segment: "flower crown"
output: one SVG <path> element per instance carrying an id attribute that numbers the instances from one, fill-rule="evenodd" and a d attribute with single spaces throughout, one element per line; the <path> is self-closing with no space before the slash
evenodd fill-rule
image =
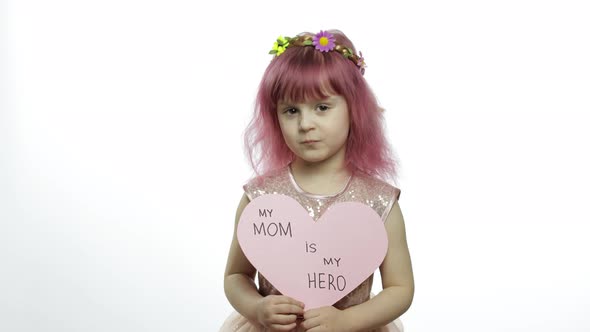
<path id="1" fill-rule="evenodd" d="M 341 54 L 346 58 L 352 61 L 360 70 L 361 74 L 364 74 L 366 66 L 362 54 L 359 50 L 359 55 L 356 55 L 351 48 L 336 43 L 335 38 L 332 34 L 327 31 L 321 31 L 314 35 L 305 35 L 294 37 L 287 37 L 279 36 L 274 44 L 272 49 L 268 54 L 273 54 L 278 57 L 289 47 L 296 46 L 314 46 L 317 51 L 324 52 L 335 51 Z"/>

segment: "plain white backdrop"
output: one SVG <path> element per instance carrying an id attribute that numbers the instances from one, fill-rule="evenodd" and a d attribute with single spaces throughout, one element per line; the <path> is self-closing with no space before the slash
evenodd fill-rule
<path id="1" fill-rule="evenodd" d="M 251 113 L 257 85 L 271 57 L 268 53 L 276 36 L 336 28 L 346 33 L 364 54 L 368 67 L 365 76 L 386 111 L 388 136 L 401 162 L 399 187 L 416 282 L 415 302 L 401 318 L 408 331 L 590 331 L 590 294 L 588 189 L 590 185 L 588 152 L 590 101 L 590 9 L 586 1 L 414 1 L 410 2 L 328 1 L 279 2 L 275 1 L 43 1 L 21 0 L 0 2 L 0 331 L 32 331 L 216 331 L 232 309 L 223 292 L 223 274 L 241 187 L 251 174 L 242 151 L 242 134 Z M 380 291 L 380 280 L 376 274 L 374 293 Z"/>

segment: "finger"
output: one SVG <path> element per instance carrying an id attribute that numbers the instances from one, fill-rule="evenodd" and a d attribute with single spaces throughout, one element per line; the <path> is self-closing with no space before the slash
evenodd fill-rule
<path id="1" fill-rule="evenodd" d="M 290 324 L 296 322 L 298 316 L 294 315 L 286 315 L 276 314 L 278 315 L 273 315 L 269 318 L 268 322 L 275 324 L 282 324 L 280 325 Z"/>
<path id="2" fill-rule="evenodd" d="M 306 330 L 306 332 L 316 332 L 325 331 L 325 327 L 324 327 L 320 325 L 316 326 L 310 329 Z"/>
<path id="3" fill-rule="evenodd" d="M 296 324 L 294 323 L 288 325 L 272 324 L 271 323 L 270 327 L 272 331 L 290 331 L 296 327 Z"/>
<path id="4" fill-rule="evenodd" d="M 316 317 L 320 315 L 318 311 L 314 309 L 306 311 L 305 310 L 303 317 L 306 320 Z"/>
<path id="5" fill-rule="evenodd" d="M 293 304 L 301 307 L 304 308 L 305 304 L 290 297 L 286 296 L 279 296 L 281 297 L 277 298 L 282 303 Z"/>
<path id="6" fill-rule="evenodd" d="M 301 307 L 297 305 L 291 304 L 277 304 L 273 309 L 274 312 L 284 314 L 294 314 L 303 315 L 304 311 L 305 310 Z"/>
<path id="7" fill-rule="evenodd" d="M 319 327 L 321 324 L 321 320 L 318 318 L 314 318 L 310 319 L 305 319 L 301 324 L 301 325 L 305 330 L 306 331 Z"/>

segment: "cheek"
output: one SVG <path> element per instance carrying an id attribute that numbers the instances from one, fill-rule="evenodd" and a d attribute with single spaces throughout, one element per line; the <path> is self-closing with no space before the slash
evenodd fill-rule
<path id="1" fill-rule="evenodd" d="M 346 140 L 347 136 L 348 138 L 348 133 L 350 129 L 350 127 L 348 121 L 347 121 L 339 123 L 336 127 L 335 125 L 335 130 L 333 134 L 341 140 Z"/>
<path id="2" fill-rule="evenodd" d="M 293 148 L 293 142 L 297 141 L 296 140 L 296 138 L 292 131 L 293 130 L 290 130 L 289 126 L 283 126 L 282 124 L 281 128 L 281 132 L 284 139 L 284 140 L 289 147 Z"/>
<path id="3" fill-rule="evenodd" d="M 350 129 L 346 128 L 344 128 L 340 131 L 339 138 L 339 143 L 342 144 L 346 144 L 348 140 L 349 133 L 348 130 Z"/>
<path id="4" fill-rule="evenodd" d="M 288 135 L 287 136 L 288 131 L 287 133 L 287 128 L 283 122 L 281 121 L 279 121 L 279 128 L 284 138 L 285 136 L 285 139 Z"/>

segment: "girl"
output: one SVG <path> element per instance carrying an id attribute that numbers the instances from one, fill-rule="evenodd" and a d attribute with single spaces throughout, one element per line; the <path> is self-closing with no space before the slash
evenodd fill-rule
<path id="1" fill-rule="evenodd" d="M 397 168 L 384 133 L 382 111 L 364 78 L 365 63 L 361 53 L 357 53 L 351 41 L 339 30 L 328 30 L 317 34 L 303 33 L 293 38 L 279 37 L 270 53 L 275 55 L 264 74 L 257 95 L 254 116 L 245 133 L 245 144 L 250 162 L 257 176 L 243 186 L 244 194 L 238 205 L 235 219 L 236 227 L 244 207 L 256 197 L 269 193 L 289 195 L 300 203 L 315 221 L 335 202 L 356 201 L 369 205 L 380 215 L 385 225 L 389 246 L 384 260 L 380 266 L 383 290 L 375 297 L 370 293 L 373 275 L 334 305 L 308 310 L 298 300 L 283 295 L 258 272 L 258 290 L 254 281 L 256 270 L 245 257 L 234 234 L 228 257 L 224 282 L 225 294 L 236 311 L 225 322 L 220 331 L 338 331 L 404 331 L 398 318 L 410 307 L 413 298 L 414 286 L 412 267 L 406 239 L 404 221 L 399 205 L 400 189 L 386 182 L 387 177 L 395 177 Z"/>

